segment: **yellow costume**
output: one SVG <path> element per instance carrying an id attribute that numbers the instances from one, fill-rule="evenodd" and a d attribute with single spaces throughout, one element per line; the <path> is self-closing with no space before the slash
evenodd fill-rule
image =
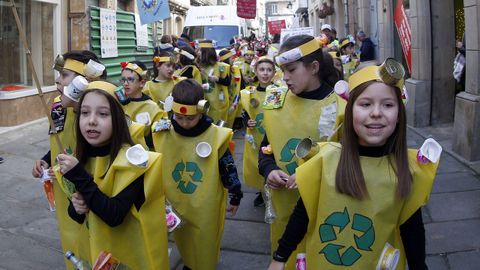
<path id="1" fill-rule="evenodd" d="M 220 248 L 221 239 L 223 234 L 224 221 L 226 208 L 226 191 L 220 179 L 218 164 L 220 157 L 227 151 L 229 142 L 232 136 L 232 130 L 211 125 L 205 132 L 195 137 L 185 137 L 177 133 L 172 129 L 153 133 L 153 139 L 156 151 L 161 152 L 164 158 L 162 166 L 163 176 L 165 180 L 165 190 L 167 198 L 185 223 L 173 232 L 174 239 L 182 257 L 184 264 L 192 269 L 199 270 L 207 270 L 216 269 Z M 210 144 L 212 150 L 210 156 L 203 158 L 197 155 L 195 149 L 199 142 L 206 142 Z"/>
<path id="2" fill-rule="evenodd" d="M 229 127 L 232 127 L 235 120 L 235 118 L 240 117 L 242 109 L 239 100 L 234 100 L 239 98 L 236 96 L 240 94 L 241 86 L 241 72 L 239 67 L 235 65 L 231 67 L 231 83 L 229 89 L 229 106 L 228 114 L 227 123 Z M 239 102 L 235 105 L 234 102 Z"/>
<path id="3" fill-rule="evenodd" d="M 160 109 L 158 105 L 154 102 L 151 100 L 144 100 L 140 101 L 131 101 L 127 104 L 122 106 L 125 112 L 125 114 L 129 116 L 132 121 L 134 121 L 138 122 L 137 115 L 140 113 L 146 112 L 149 114 L 150 122 L 151 123 L 157 121 L 161 118 L 167 116 L 167 113 Z"/>
<path id="4" fill-rule="evenodd" d="M 360 156 L 360 162 L 369 196 L 367 199 L 359 200 L 337 192 L 335 183 L 337 166 L 339 161 L 341 150 L 341 145 L 337 143 L 320 143 L 320 152 L 297 169 L 296 181 L 309 218 L 308 230 L 305 238 L 307 246 L 306 252 L 308 264 L 313 266 L 317 269 L 369 269 L 375 269 L 380 258 L 386 242 L 400 251 L 400 260 L 396 269 L 405 269 L 406 263 L 399 227 L 407 220 L 423 205 L 427 202 L 432 186 L 438 164 L 419 164 L 416 159 L 417 151 L 412 149 L 408 151 L 409 165 L 413 179 L 411 193 L 404 199 L 399 199 L 396 195 L 397 181 L 393 168 L 389 165 L 388 156 L 378 157 L 372 157 Z"/>
<path id="5" fill-rule="evenodd" d="M 256 126 L 252 128 L 247 127 L 244 146 L 243 167 L 243 177 L 246 184 L 257 189 L 262 190 L 264 185 L 264 178 L 258 173 L 258 153 L 261 141 L 265 135 L 265 131 L 263 123 L 264 113 L 261 103 L 265 98 L 265 92 L 256 91 L 256 87 L 252 86 L 241 91 L 241 105 L 248 114 L 250 118 L 256 121 Z"/>
<path id="6" fill-rule="evenodd" d="M 149 96 L 155 103 L 159 104 L 160 108 L 163 109 L 163 107 L 162 103 L 165 101 L 166 97 L 170 95 L 172 91 L 174 86 L 180 79 L 181 78 L 177 78 L 175 79 L 171 79 L 163 81 L 147 81 L 143 89 L 143 93 Z"/>
<path id="7" fill-rule="evenodd" d="M 298 163 L 294 155 L 294 150 L 302 138 L 309 137 L 316 142 L 330 140 L 337 141 L 339 138 L 339 126 L 343 121 L 343 115 L 345 106 L 345 102 L 333 93 L 321 100 L 314 100 L 301 98 L 288 91 L 286 95 L 283 107 L 271 110 L 264 109 L 264 121 L 267 137 L 271 145 L 277 166 L 289 175 L 295 174 Z M 272 201 L 277 217 L 271 226 L 271 239 L 272 251 L 277 249 L 278 243 L 277 243 L 284 231 L 289 218 L 299 198 L 299 194 L 297 190 L 284 189 L 272 190 Z M 293 255 L 287 263 L 286 269 L 294 269 L 295 265 L 295 258 Z M 305 249 L 304 241 L 297 248 L 297 253 Z M 269 89 L 267 89 L 266 100 L 269 99 Z"/>
<path id="8" fill-rule="evenodd" d="M 207 114 L 213 119 L 215 124 L 219 120 L 227 121 L 228 117 L 229 97 L 228 91 L 228 87 L 217 83 L 208 82 L 208 89 L 204 89 L 205 95 L 205 99 L 209 101 L 210 105 L 209 111 Z M 210 66 L 205 69 L 206 74 L 211 74 L 219 78 L 219 79 L 223 79 L 230 75 L 230 66 L 227 64 L 221 62 L 217 62 L 214 66 Z"/>
<path id="9" fill-rule="evenodd" d="M 174 74 L 179 77 L 183 77 L 187 78 L 184 74 L 188 69 L 192 69 L 192 78 L 190 79 L 193 79 L 199 83 L 201 86 L 202 82 L 202 76 L 200 70 L 194 65 L 188 65 L 184 67 L 175 71 Z"/>
<path id="10" fill-rule="evenodd" d="M 74 233 L 77 238 L 73 241 L 65 244 L 65 248 L 73 251 L 80 258 L 88 261 L 92 265 L 102 250 L 109 252 L 123 264 L 132 269 L 168 269 L 169 265 L 167 250 L 167 235 L 165 209 L 165 199 L 161 168 L 162 159 L 161 154 L 148 152 L 148 162 L 146 167 L 134 166 L 128 162 L 125 155 L 128 147 L 124 145 L 113 162 L 109 167 L 110 160 L 109 156 L 89 158 L 85 169 L 93 176 L 94 180 L 101 192 L 110 197 L 116 196 L 140 176 L 144 174 L 144 189 L 145 201 L 138 211 L 135 205 L 133 205 L 121 224 L 115 227 L 110 227 L 92 212 L 87 213 L 85 220 Z"/>

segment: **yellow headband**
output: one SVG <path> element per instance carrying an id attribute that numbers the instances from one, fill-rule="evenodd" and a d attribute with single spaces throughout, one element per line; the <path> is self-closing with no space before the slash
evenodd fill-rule
<path id="1" fill-rule="evenodd" d="M 385 84 L 397 87 L 402 91 L 404 84 L 404 80 L 405 70 L 402 65 L 392 58 L 387 58 L 381 66 L 368 66 L 356 72 L 350 76 L 349 81 L 349 87 L 350 91 L 354 90 L 358 86 L 368 81 L 377 81 L 385 83 Z"/>
<path id="2" fill-rule="evenodd" d="M 104 90 L 105 91 L 118 100 L 118 96 L 115 93 L 116 89 L 117 91 L 117 86 L 109 82 L 103 81 L 93 81 L 88 84 L 86 91 L 96 89 Z"/>
<path id="3" fill-rule="evenodd" d="M 337 52 L 333 51 L 329 51 L 331 52 L 328 52 L 331 56 L 333 59 L 339 59 L 338 55 L 337 57 Z"/>
<path id="4" fill-rule="evenodd" d="M 175 62 L 172 59 L 172 57 L 166 56 L 161 57 L 157 56 L 153 57 L 153 59 L 154 63 L 167 62 Z"/>
<path id="5" fill-rule="evenodd" d="M 198 45 L 199 48 L 214 48 L 212 42 L 200 42 Z"/>
<path id="6" fill-rule="evenodd" d="M 182 55 L 190 59 L 190 60 L 194 60 L 195 59 L 194 55 L 193 55 L 188 52 L 184 50 L 181 50 L 180 53 Z"/>
<path id="7" fill-rule="evenodd" d="M 173 102 L 172 105 L 172 111 L 179 114 L 186 115 L 195 115 L 199 113 L 197 109 L 197 105 L 186 105 L 175 102 Z"/>
<path id="8" fill-rule="evenodd" d="M 224 55 L 220 56 L 219 61 L 223 61 L 227 59 L 228 59 L 233 56 L 232 52 L 229 51 L 229 52 Z"/>
<path id="9" fill-rule="evenodd" d="M 252 50 L 246 50 L 248 51 L 244 54 L 249 55 L 247 54 L 255 55 L 255 52 Z"/>
<path id="10" fill-rule="evenodd" d="M 300 46 L 285 52 L 284 52 L 276 57 L 275 59 L 278 65 L 282 65 L 297 61 L 301 58 L 310 54 L 320 49 L 320 45 L 318 40 L 314 38 L 314 39 L 301 45 Z"/>
<path id="11" fill-rule="evenodd" d="M 345 39 L 345 41 L 344 39 L 340 45 L 340 48 L 342 48 L 350 43 L 354 44 L 348 39 Z"/>
<path id="12" fill-rule="evenodd" d="M 258 64 L 265 62 L 271 63 L 274 67 L 275 65 L 275 64 L 272 59 L 267 56 L 263 56 L 259 58 L 256 62 L 256 66 L 258 66 Z"/>
<path id="13" fill-rule="evenodd" d="M 79 74 L 85 76 L 84 70 L 86 64 L 82 62 L 72 59 L 68 58 L 70 59 L 65 60 L 65 64 L 64 64 L 63 68 L 66 69 L 70 70 Z"/>
<path id="14" fill-rule="evenodd" d="M 142 79 L 145 78 L 147 71 L 143 70 L 141 67 L 136 64 L 132 63 L 128 63 L 125 65 L 124 63 L 126 62 L 122 62 L 121 65 L 123 69 L 128 69 L 133 71 L 137 73 Z"/>

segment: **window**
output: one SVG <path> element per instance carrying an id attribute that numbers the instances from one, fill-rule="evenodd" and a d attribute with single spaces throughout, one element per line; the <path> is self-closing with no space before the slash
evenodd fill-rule
<path id="1" fill-rule="evenodd" d="M 41 86 L 51 86 L 50 88 L 54 89 L 55 81 L 55 74 L 52 68 L 54 58 L 60 51 L 60 0 L 17 0 L 15 3 L 20 20 L 26 36 L 28 45 L 32 54 L 33 65 Z M 30 89 L 35 87 L 32 74 L 28 67 L 28 60 L 19 33 L 11 7 L 5 5 L 0 2 L 0 49 L 2 57 L 2 65 L 0 65 L 0 90 L 25 89 Z"/>
<path id="2" fill-rule="evenodd" d="M 278 14 L 277 6 L 278 5 L 274 3 L 272 4 L 271 5 L 271 14 Z"/>

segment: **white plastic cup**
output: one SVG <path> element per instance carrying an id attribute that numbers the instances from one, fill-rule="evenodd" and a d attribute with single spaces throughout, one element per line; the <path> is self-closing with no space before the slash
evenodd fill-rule
<path id="1" fill-rule="evenodd" d="M 349 96 L 349 87 L 348 82 L 347 82 L 343 80 L 340 80 L 335 84 L 334 89 L 335 93 L 339 96 L 343 98 L 344 100 L 348 100 Z"/>
<path id="2" fill-rule="evenodd" d="M 68 86 L 64 87 L 64 95 L 66 96 L 73 101 L 78 102 L 81 95 L 87 88 L 88 84 L 88 81 L 82 76 L 76 76 L 69 84 Z"/>
<path id="3" fill-rule="evenodd" d="M 442 148 L 440 144 L 433 139 L 431 138 L 427 138 L 421 147 L 418 151 L 417 156 L 418 161 L 422 163 L 426 163 L 430 162 L 434 163 L 438 162 L 439 159 L 442 152 Z"/>
<path id="4" fill-rule="evenodd" d="M 126 157 L 129 162 L 134 165 L 140 167 L 145 167 L 147 166 L 148 158 L 148 152 L 144 149 L 142 145 L 138 144 L 135 145 L 127 149 L 126 153 Z"/>
<path id="5" fill-rule="evenodd" d="M 105 69 L 105 66 L 95 61 L 91 60 L 89 60 L 89 61 L 85 67 L 84 70 L 85 76 L 88 78 L 96 78 L 100 77 L 103 73 Z"/>
<path id="6" fill-rule="evenodd" d="M 211 153 L 212 151 L 212 147 L 206 142 L 200 142 L 196 147 L 196 151 L 197 155 L 203 158 L 204 158 L 208 157 Z"/>

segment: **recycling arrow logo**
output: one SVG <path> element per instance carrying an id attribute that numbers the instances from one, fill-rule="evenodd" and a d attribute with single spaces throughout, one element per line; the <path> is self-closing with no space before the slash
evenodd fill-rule
<path id="1" fill-rule="evenodd" d="M 262 113 L 258 113 L 260 114 L 257 114 L 255 118 L 256 124 L 257 129 L 260 134 L 265 134 L 265 130 L 263 126 L 263 124 L 264 114 Z"/>
<path id="2" fill-rule="evenodd" d="M 182 162 L 177 163 L 172 173 L 172 177 L 174 181 L 178 183 L 177 188 L 183 193 L 188 194 L 192 194 L 195 192 L 198 183 L 202 182 L 203 173 L 195 162 L 186 162 L 180 161 Z"/>
<path id="3" fill-rule="evenodd" d="M 356 247 L 350 246 L 341 253 L 340 250 L 346 247 L 345 246 L 332 243 L 328 243 L 318 254 L 324 254 L 327 261 L 335 265 L 339 265 L 350 266 L 360 259 L 362 255 L 358 250 L 368 251 L 372 251 L 371 247 L 375 241 L 375 232 L 372 220 L 369 218 L 360 214 L 355 213 L 353 216 L 353 220 L 351 224 L 351 229 L 361 233 L 358 235 L 354 233 L 353 237 Z M 337 239 L 337 236 L 335 232 L 335 227 L 338 228 L 339 235 L 350 223 L 350 217 L 346 206 L 342 212 L 334 212 L 327 217 L 324 223 L 319 226 L 319 235 L 322 243 L 331 242 Z"/>
<path id="4" fill-rule="evenodd" d="M 295 173 L 295 169 L 299 166 L 298 165 L 296 161 L 291 162 L 294 157 L 295 149 L 301 140 L 297 138 L 290 138 L 284 146 L 281 151 L 280 161 L 285 162 L 290 162 L 290 163 L 286 165 L 287 173 L 291 175 Z"/>

